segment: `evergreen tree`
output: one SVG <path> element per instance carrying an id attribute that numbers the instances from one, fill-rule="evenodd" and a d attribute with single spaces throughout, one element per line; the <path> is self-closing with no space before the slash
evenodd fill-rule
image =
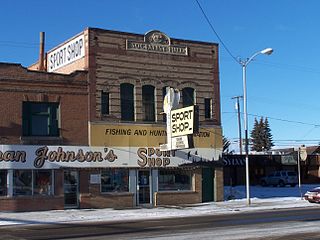
<path id="1" fill-rule="evenodd" d="M 250 137 L 251 145 L 251 150 L 254 151 L 259 151 L 261 147 L 261 143 L 260 132 L 260 125 L 257 119 L 255 118 L 254 122 L 254 126 L 251 132 L 251 139 Z"/>
<path id="2" fill-rule="evenodd" d="M 272 137 L 271 131 L 268 120 L 269 119 L 265 118 L 264 125 L 264 133 L 265 137 L 264 135 L 265 143 L 265 150 L 270 150 L 274 145 Z"/>
<path id="3" fill-rule="evenodd" d="M 267 118 L 265 119 L 261 118 L 259 121 L 255 119 L 253 130 L 251 132 L 251 143 L 252 141 L 251 149 L 252 151 L 256 151 L 258 152 L 270 150 L 274 145 L 272 141 L 272 136 L 270 127 Z"/>

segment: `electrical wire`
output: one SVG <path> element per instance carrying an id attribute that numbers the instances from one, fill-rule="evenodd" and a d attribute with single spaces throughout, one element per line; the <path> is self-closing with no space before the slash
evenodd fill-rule
<path id="1" fill-rule="evenodd" d="M 277 118 L 266 116 L 259 115 L 255 114 L 250 114 L 248 113 L 249 116 L 260 117 L 261 119 L 261 117 L 270 119 L 280 121 L 292 123 L 294 123 L 306 125 L 317 127 L 320 127 L 320 124 L 310 123 L 303 122 L 299 121 L 289 120 L 285 119 Z M 236 112 L 222 112 L 222 114 L 233 114 Z M 240 113 L 243 114 L 243 112 Z"/>
<path id="2" fill-rule="evenodd" d="M 202 13 L 205 18 L 211 29 L 214 33 L 218 39 L 219 41 L 231 57 L 238 63 L 239 63 L 238 59 L 233 55 L 226 45 L 222 40 L 221 38 L 211 23 L 205 12 L 202 7 L 198 0 L 196 0 L 197 3 Z"/>

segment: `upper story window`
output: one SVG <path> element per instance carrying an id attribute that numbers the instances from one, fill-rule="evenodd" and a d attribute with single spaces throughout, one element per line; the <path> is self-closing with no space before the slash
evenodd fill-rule
<path id="1" fill-rule="evenodd" d="M 155 87 L 150 85 L 146 85 L 142 87 L 142 105 L 143 117 L 143 121 L 147 121 L 154 122 L 155 120 Z"/>
<path id="2" fill-rule="evenodd" d="M 211 119 L 213 114 L 212 115 L 213 110 L 212 103 L 212 99 L 208 98 L 206 98 L 204 99 L 205 103 L 204 101 L 205 105 L 205 118 L 207 119 Z"/>
<path id="3" fill-rule="evenodd" d="M 105 115 L 109 114 L 109 93 L 105 91 L 101 91 L 101 114 L 103 115 Z"/>
<path id="4" fill-rule="evenodd" d="M 182 89 L 182 93 L 183 107 L 191 106 L 195 104 L 194 94 L 194 90 L 195 89 L 188 87 Z"/>
<path id="5" fill-rule="evenodd" d="M 22 126 L 23 132 L 23 136 L 59 136 L 59 103 L 39 102 L 23 102 L 23 112 L 22 117 L 23 121 Z"/>
<path id="6" fill-rule="evenodd" d="M 121 120 L 128 121 L 134 121 L 134 85 L 127 83 L 123 83 L 121 84 L 120 85 L 120 89 L 121 109 Z"/>

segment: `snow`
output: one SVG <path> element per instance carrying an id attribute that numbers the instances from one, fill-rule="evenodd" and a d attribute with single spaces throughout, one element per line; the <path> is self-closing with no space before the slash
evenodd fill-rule
<path id="1" fill-rule="evenodd" d="M 150 208 L 114 209 L 110 208 L 104 209 L 80 209 L 60 210 L 29 212 L 0 212 L 0 225 L 33 224 L 73 223 L 79 222 L 112 221 L 126 221 L 142 219 L 156 219 L 172 217 L 178 217 L 202 215 L 223 214 L 232 214 L 241 212 L 260 211 L 285 208 L 312 207 L 318 207 L 318 205 L 309 203 L 301 198 L 301 192 L 303 195 L 306 191 L 318 186 L 316 185 L 302 185 L 301 190 L 297 187 L 270 187 L 250 186 L 250 193 L 251 203 L 248 207 L 245 195 L 245 186 L 229 187 L 225 187 L 225 199 L 231 199 L 221 202 L 213 202 L 180 206 L 166 206 Z"/>

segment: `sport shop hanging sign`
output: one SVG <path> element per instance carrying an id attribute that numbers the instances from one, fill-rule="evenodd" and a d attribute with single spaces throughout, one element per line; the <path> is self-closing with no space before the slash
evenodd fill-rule
<path id="1" fill-rule="evenodd" d="M 171 41 L 169 37 L 160 31 L 154 30 L 146 33 L 144 38 L 144 42 L 139 42 L 132 40 L 127 39 L 127 50 L 131 50 L 147 52 L 162 53 L 166 54 L 179 55 L 187 56 L 188 55 L 188 51 L 187 47 L 183 46 L 175 45 L 171 45 Z"/>
<path id="2" fill-rule="evenodd" d="M 49 72 L 53 72 L 58 69 L 71 63 L 85 56 L 84 34 L 81 35 L 67 42 L 61 46 L 52 51 L 47 54 L 47 71 Z"/>

